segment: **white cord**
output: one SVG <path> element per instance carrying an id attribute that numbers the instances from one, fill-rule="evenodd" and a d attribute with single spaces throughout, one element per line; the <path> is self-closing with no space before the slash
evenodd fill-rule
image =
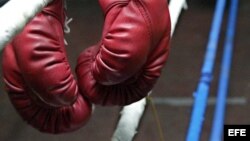
<path id="1" fill-rule="evenodd" d="M 178 19 L 181 13 L 182 9 L 187 9 L 188 7 L 186 0 L 171 0 L 169 4 L 169 9 L 171 20 L 171 36 L 173 35 Z"/>
<path id="2" fill-rule="evenodd" d="M 0 8 L 0 52 L 6 44 L 10 41 L 11 41 L 14 36 L 21 31 L 24 27 L 35 15 L 41 11 L 43 7 L 45 7 L 48 3 L 52 1 L 53 0 L 10 0 L 9 2 L 4 5 Z"/>
<path id="3" fill-rule="evenodd" d="M 69 25 L 73 20 L 73 18 L 68 18 L 67 15 L 65 20 L 64 27 L 64 32 L 65 34 L 69 34 L 71 30 L 69 26 Z M 68 45 L 67 41 L 64 37 L 64 41 L 65 45 Z"/>
<path id="4" fill-rule="evenodd" d="M 141 100 L 128 106 L 125 106 L 121 112 L 121 117 L 119 121 L 116 129 L 112 138 L 112 141 L 131 141 L 136 133 L 138 132 L 136 131 L 139 124 L 139 122 L 143 114 L 145 107 L 146 103 L 146 99 L 145 98 Z"/>

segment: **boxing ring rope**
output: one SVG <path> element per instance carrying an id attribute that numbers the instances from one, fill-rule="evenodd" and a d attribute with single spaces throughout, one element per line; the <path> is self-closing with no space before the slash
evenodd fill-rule
<path id="1" fill-rule="evenodd" d="M 169 4 L 169 9 L 171 21 L 171 36 L 172 36 L 175 30 L 176 25 L 177 23 L 182 10 L 183 9 L 185 9 L 185 11 L 188 7 L 186 0 L 171 0 Z"/>
<path id="2" fill-rule="evenodd" d="M 228 23 L 227 28 L 226 37 L 224 45 L 224 49 L 222 61 L 220 74 L 219 83 L 217 94 L 218 95 L 217 102 L 214 115 L 213 125 L 212 127 L 210 141 L 219 141 L 222 139 L 222 135 L 226 106 L 226 101 L 228 90 L 228 86 L 230 75 L 230 69 L 232 60 L 233 50 L 233 46 L 235 30 L 236 26 L 237 16 L 238 4 L 238 0 L 231 0 L 231 1 L 228 18 Z"/>
<path id="3" fill-rule="evenodd" d="M 0 22 L 1 26 L 0 31 L 0 52 L 6 44 L 18 33 L 22 30 L 27 23 L 38 13 L 42 10 L 42 8 L 46 6 L 48 3 L 52 1 L 53 0 L 11 0 L 8 2 L 0 8 Z"/>
<path id="4" fill-rule="evenodd" d="M 201 72 L 201 77 L 197 89 L 193 94 L 194 98 L 193 110 L 192 113 L 189 127 L 186 140 L 189 141 L 199 141 L 203 124 L 207 102 L 210 86 L 212 79 L 213 75 L 213 71 L 216 55 L 217 47 L 219 39 L 220 31 L 221 26 L 225 7 L 226 1 L 227 0 L 217 0 L 212 24 L 211 28 L 205 56 L 204 61 Z"/>
<path id="5" fill-rule="evenodd" d="M 136 130 L 137 130 L 139 123 L 143 115 L 145 108 L 146 104 L 146 98 L 143 99 L 137 102 L 127 106 L 126 107 L 125 105 L 121 111 L 121 116 L 119 120 L 116 128 L 113 135 L 111 140 L 114 141 L 132 141 L 137 132 Z M 171 36 L 173 35 L 177 22 L 181 13 L 182 9 L 187 9 L 188 7 L 186 1 L 187 0 L 171 0 L 169 4 L 169 9 L 171 21 Z M 163 135 L 160 135 L 162 140 L 164 140 L 164 139 Z"/>
<path id="6" fill-rule="evenodd" d="M 198 87 L 197 91 L 195 93 L 195 101 L 193 107 L 193 112 L 191 116 L 191 120 L 186 140 L 189 141 L 198 141 L 200 137 L 204 118 L 205 117 L 205 113 L 209 91 L 212 75 L 216 54 L 218 43 L 221 25 L 226 2 L 225 0 L 217 0 L 216 8 L 211 30 L 205 58 L 202 70 L 201 77 Z M 226 35 L 226 39 L 224 45 L 224 49 L 222 61 L 221 65 L 221 69 L 219 81 L 218 92 L 217 90 L 218 95 L 213 124 L 211 134 L 210 141 L 220 141 L 222 138 L 222 134 L 226 104 L 226 99 L 228 91 L 228 86 L 230 70 L 232 55 L 233 45 L 235 30 L 237 14 L 238 4 L 238 0 L 231 0 L 230 11 L 228 18 L 228 23 Z"/>

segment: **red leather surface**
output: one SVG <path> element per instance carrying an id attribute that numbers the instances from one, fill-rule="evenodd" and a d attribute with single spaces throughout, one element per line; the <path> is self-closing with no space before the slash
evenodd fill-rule
<path id="1" fill-rule="evenodd" d="M 102 37 L 99 43 L 85 50 L 78 59 L 78 65 L 76 69 L 78 77 L 79 87 L 82 93 L 86 94 L 89 99 L 96 104 L 107 105 L 126 105 L 144 98 L 153 87 L 160 75 L 169 53 L 170 31 L 171 30 L 168 6 L 165 0 L 98 0 L 103 11 L 105 18 Z"/>
<path id="2" fill-rule="evenodd" d="M 91 114 L 91 105 L 82 95 L 78 90 L 78 87 L 70 68 L 66 54 L 64 43 L 64 35 L 63 31 L 65 14 L 64 11 L 64 5 L 62 0 L 54 0 L 25 27 L 23 31 L 14 38 L 12 42 L 8 44 L 3 53 L 3 63 L 2 61 L 4 79 L 5 85 L 11 101 L 19 114 L 26 122 L 41 131 L 51 133 L 61 133 L 73 131 L 83 126 L 89 118 Z"/>

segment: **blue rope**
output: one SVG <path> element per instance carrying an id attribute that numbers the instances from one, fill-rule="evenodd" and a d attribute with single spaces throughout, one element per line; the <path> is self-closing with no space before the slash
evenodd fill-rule
<path id="1" fill-rule="evenodd" d="M 228 91 L 228 86 L 231 64 L 234 38 L 236 22 L 238 5 L 238 0 L 231 0 L 230 11 L 229 15 L 228 22 L 226 37 L 221 67 L 218 92 L 217 90 L 218 95 L 215 112 L 210 141 L 221 141 L 222 133 L 224 122 L 224 117 L 226 106 L 226 99 Z"/>
<path id="2" fill-rule="evenodd" d="M 186 141 L 199 141 L 200 136 L 204 118 L 208 95 L 209 91 L 210 83 L 212 79 L 212 74 L 215 60 L 218 42 L 219 38 L 220 30 L 224 12 L 226 1 L 227 0 L 217 0 L 215 11 L 212 24 L 210 34 L 205 57 L 203 66 L 202 68 L 200 81 L 197 89 L 195 93 L 194 91 L 194 100 L 193 109 L 191 117 L 191 119 L 188 131 Z"/>

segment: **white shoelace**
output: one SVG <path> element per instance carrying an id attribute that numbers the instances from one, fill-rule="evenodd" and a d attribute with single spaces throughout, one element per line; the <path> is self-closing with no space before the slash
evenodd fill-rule
<path id="1" fill-rule="evenodd" d="M 69 25 L 73 20 L 73 18 L 69 18 L 66 16 L 64 24 L 64 32 L 65 34 L 69 34 L 71 30 L 70 29 Z M 65 45 L 68 45 L 67 41 L 64 37 L 64 41 Z"/>
<path id="2" fill-rule="evenodd" d="M 64 32 L 65 34 L 69 34 L 71 30 L 70 29 L 69 25 L 73 20 L 73 18 L 70 18 L 66 16 L 64 24 Z M 66 11 L 67 9 L 67 4 L 66 0 L 64 0 L 64 7 Z M 66 39 L 64 37 L 64 41 L 65 45 L 68 45 L 68 43 Z"/>

